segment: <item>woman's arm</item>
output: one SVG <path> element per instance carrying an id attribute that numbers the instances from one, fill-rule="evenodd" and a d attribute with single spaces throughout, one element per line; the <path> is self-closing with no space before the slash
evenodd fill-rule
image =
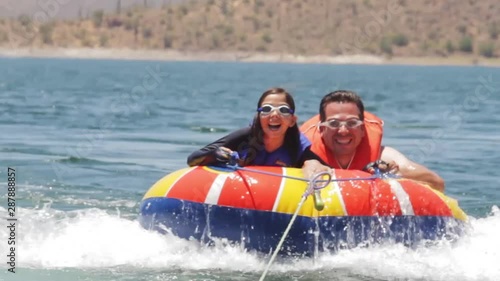
<path id="1" fill-rule="evenodd" d="M 198 150 L 189 155 L 187 159 L 187 164 L 190 166 L 204 165 L 208 165 L 221 164 L 216 158 L 216 151 L 220 148 L 224 147 L 232 150 L 236 150 L 241 142 L 248 138 L 250 132 L 250 128 L 249 127 L 243 128 L 233 132 Z"/>

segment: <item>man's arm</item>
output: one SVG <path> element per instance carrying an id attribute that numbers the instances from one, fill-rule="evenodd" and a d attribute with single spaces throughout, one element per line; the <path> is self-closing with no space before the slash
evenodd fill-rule
<path id="1" fill-rule="evenodd" d="M 397 150 L 391 147 L 383 146 L 380 159 L 388 163 L 394 162 L 399 168 L 397 174 L 405 178 L 423 182 L 429 185 L 433 188 L 442 192 L 444 192 L 445 187 L 445 183 L 443 179 L 438 175 L 434 172 L 422 165 L 416 163 L 408 159 L 407 157 Z"/>

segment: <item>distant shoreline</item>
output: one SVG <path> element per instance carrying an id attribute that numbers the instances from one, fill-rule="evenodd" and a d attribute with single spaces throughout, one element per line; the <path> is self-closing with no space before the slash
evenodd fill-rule
<path id="1" fill-rule="evenodd" d="M 407 65 L 436 66 L 440 65 L 459 66 L 470 66 L 474 65 L 500 67 L 500 58 L 493 59 L 479 58 L 468 56 L 432 57 L 394 57 L 389 59 L 384 57 L 366 54 L 367 55 L 351 55 L 329 56 L 324 55 L 308 56 L 274 53 L 218 52 L 185 52 L 174 50 L 151 50 L 145 49 L 141 50 L 127 49 L 71 48 L 26 48 L 14 49 L 0 48 L 0 57 L 4 57 L 19 58 L 23 57 L 42 58 L 60 58 L 93 59 L 134 60 L 173 61 L 198 61 L 243 62 L 284 63 L 327 64 L 355 64 L 378 65 Z"/>

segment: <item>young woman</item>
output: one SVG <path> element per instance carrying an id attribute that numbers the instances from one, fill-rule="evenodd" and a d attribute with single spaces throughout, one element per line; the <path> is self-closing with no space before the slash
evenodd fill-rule
<path id="1" fill-rule="evenodd" d="M 295 114 L 295 103 L 293 97 L 285 90 L 281 88 L 272 88 L 262 94 L 257 105 L 257 110 L 252 125 L 238 130 L 194 152 L 188 157 L 187 162 L 189 166 L 202 165 L 217 165 L 227 163 L 233 150 L 238 152 L 241 166 L 254 165 L 266 166 L 305 167 L 304 175 L 311 175 L 317 172 L 329 170 L 327 166 L 323 166 L 323 160 L 310 150 L 311 143 L 299 130 L 297 124 L 297 118 Z"/>

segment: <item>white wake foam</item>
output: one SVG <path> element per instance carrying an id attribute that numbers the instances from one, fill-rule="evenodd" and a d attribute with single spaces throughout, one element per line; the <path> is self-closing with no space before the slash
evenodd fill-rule
<path id="1" fill-rule="evenodd" d="M 189 241 L 168 235 L 163 235 L 143 229 L 136 220 L 125 219 L 97 208 L 73 211 L 59 211 L 46 207 L 41 209 L 21 209 L 17 212 L 19 216 L 17 231 L 17 255 L 20 266 L 34 268 L 99 268 L 119 266 L 128 266 L 142 268 L 166 268 L 192 270 L 217 269 L 231 271 L 240 271 L 261 272 L 265 267 L 268 257 L 246 252 L 238 246 L 218 246 L 211 248 L 205 248 L 195 241 Z M 322 270 L 326 271 L 346 269 L 357 274 L 374 278 L 439 280 L 500 280 L 500 238 L 500 210 L 495 206 L 490 215 L 484 218 L 477 219 L 471 218 L 472 232 L 455 243 L 442 242 L 432 246 L 410 249 L 400 245 L 385 245 L 341 251 L 336 254 L 324 254 L 315 259 L 288 260 L 273 264 L 272 271 L 280 272 Z M 0 230 L 0 241 L 7 241 L 8 229 L 3 226 Z M 8 247 L 7 243 L 0 243 L 0 252 L 5 253 Z M 6 209 L 0 207 L 0 215 L 6 216 Z"/>

